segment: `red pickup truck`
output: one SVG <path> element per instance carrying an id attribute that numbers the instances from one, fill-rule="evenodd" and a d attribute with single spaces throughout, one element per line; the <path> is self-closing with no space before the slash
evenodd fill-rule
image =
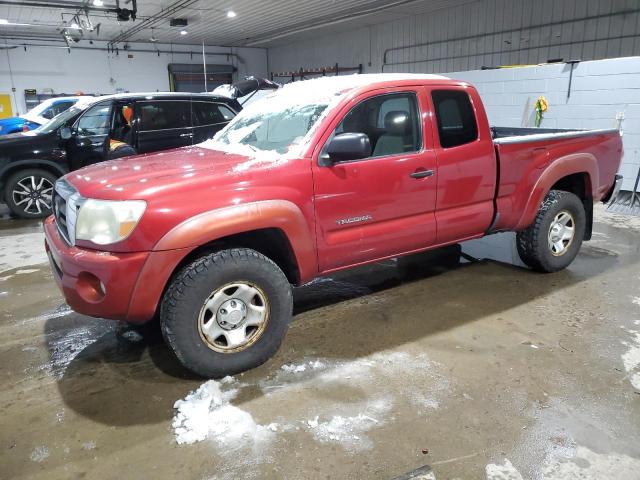
<path id="1" fill-rule="evenodd" d="M 384 74 L 324 78 L 290 84 L 248 107 L 211 140 L 196 146 L 101 163 L 66 175 L 55 186 L 54 215 L 45 220 L 46 245 L 54 275 L 72 309 L 83 314 L 138 324 L 159 317 L 164 338 L 183 365 L 207 378 L 231 374 L 260 365 L 276 352 L 287 330 L 292 313 L 292 287 L 337 270 L 506 231 L 516 231 L 518 251 L 525 263 L 540 272 L 553 272 L 568 266 L 591 235 L 594 202 L 610 199 L 621 179 L 616 175 L 623 151 L 618 130 L 580 131 L 490 127 L 478 91 L 470 84 L 434 75 Z"/>

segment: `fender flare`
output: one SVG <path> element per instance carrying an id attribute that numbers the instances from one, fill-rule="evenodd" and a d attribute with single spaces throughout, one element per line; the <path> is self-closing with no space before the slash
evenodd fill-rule
<path id="1" fill-rule="evenodd" d="M 554 184 L 563 178 L 570 175 L 577 174 L 586 173 L 588 178 L 588 183 L 585 187 L 585 193 L 594 197 L 597 195 L 597 187 L 599 184 L 599 175 L 598 162 L 595 156 L 589 153 L 577 153 L 558 158 L 545 170 L 539 177 L 532 190 L 526 203 L 524 211 L 515 229 L 516 231 L 525 229 L 533 222 L 541 204 L 544 198 Z"/>
<path id="2" fill-rule="evenodd" d="M 191 249 L 198 247 L 227 236 L 263 229 L 274 228 L 280 229 L 284 233 L 290 244 L 302 280 L 311 278 L 317 274 L 317 257 L 315 249 L 315 242 L 312 231 L 301 210 L 292 202 L 285 200 L 266 200 L 231 206 L 204 212 L 184 221 L 172 229 L 155 244 L 152 251 L 160 251 L 180 249 Z"/>
<path id="3" fill-rule="evenodd" d="M 47 170 L 54 170 L 60 177 L 69 172 L 58 164 L 52 161 L 40 159 L 30 159 L 15 161 L 10 161 L 2 166 L 2 159 L 0 159 L 0 199 L 4 199 L 4 190 L 5 184 L 9 176 L 15 171 L 23 169 L 44 167 L 48 167 Z"/>
<path id="4" fill-rule="evenodd" d="M 26 160 L 10 161 L 0 168 L 0 179 L 2 179 L 12 170 L 26 168 L 35 168 L 45 166 L 52 170 L 56 171 L 61 176 L 65 175 L 69 171 L 57 163 L 49 160 L 39 159 L 24 159 Z"/>

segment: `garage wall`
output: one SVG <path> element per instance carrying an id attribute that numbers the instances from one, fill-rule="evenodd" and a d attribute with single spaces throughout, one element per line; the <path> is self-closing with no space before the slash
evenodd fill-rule
<path id="1" fill-rule="evenodd" d="M 178 54 L 179 51 L 188 51 L 201 52 L 201 46 L 179 46 L 173 45 L 174 54 L 166 54 L 131 52 L 134 58 L 128 58 L 127 53 L 121 50 L 118 55 L 99 50 L 84 50 L 71 48 L 70 54 L 67 49 L 28 47 L 26 53 L 23 48 L 0 51 L 0 93 L 10 93 L 13 85 L 16 89 L 16 93 L 13 108 L 22 114 L 25 110 L 24 89 L 36 88 L 39 94 L 44 89 L 51 89 L 58 93 L 72 93 L 79 91 L 90 93 L 115 93 L 119 91 L 169 91 L 169 80 L 167 68 L 168 63 L 201 63 L 201 55 Z M 206 47 L 207 52 L 233 52 L 238 54 L 239 58 L 222 56 L 207 56 L 207 64 L 234 64 L 238 69 L 237 76 L 252 75 L 267 76 L 267 59 L 266 50 L 257 48 L 240 48 Z M 151 45 L 141 45 L 131 44 L 132 49 L 152 49 Z M 171 45 L 156 45 L 160 51 L 171 51 Z"/>
<path id="2" fill-rule="evenodd" d="M 472 70 L 487 66 L 542 63 L 554 58 L 587 60 L 640 55 L 640 3 L 636 0 L 478 0 L 447 8 L 394 21 L 313 38 L 309 31 L 306 39 L 292 38 L 289 44 L 269 48 L 270 71 L 275 72 L 293 71 L 302 68 L 330 66 L 337 62 L 341 65 L 354 66 L 362 63 L 366 71 L 381 72 L 385 61 L 384 72 L 436 72 Z"/>
<path id="3" fill-rule="evenodd" d="M 640 165 L 640 57 L 581 62 L 574 67 L 571 95 L 567 100 L 569 66 L 564 64 L 519 68 L 444 73 L 449 77 L 469 81 L 477 87 L 484 101 L 491 124 L 497 126 L 534 126 L 534 102 L 542 94 L 549 102 L 549 109 L 544 115 L 541 127 L 554 128 L 576 128 L 595 129 L 620 127 L 623 132 L 624 156 L 620 171 L 625 179 L 623 188 L 631 190 Z"/>

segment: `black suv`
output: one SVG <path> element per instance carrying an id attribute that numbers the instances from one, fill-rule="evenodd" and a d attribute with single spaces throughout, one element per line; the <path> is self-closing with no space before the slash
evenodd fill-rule
<path id="1" fill-rule="evenodd" d="M 83 103 L 79 103 L 36 130 L 0 137 L 0 200 L 4 200 L 13 214 L 23 218 L 41 218 L 50 214 L 53 186 L 57 178 L 68 172 L 96 162 L 136 154 L 141 154 L 199 143 L 210 138 L 230 121 L 243 108 L 235 98 L 209 94 L 173 93 L 151 93 L 147 94 L 121 94 L 99 97 Z"/>

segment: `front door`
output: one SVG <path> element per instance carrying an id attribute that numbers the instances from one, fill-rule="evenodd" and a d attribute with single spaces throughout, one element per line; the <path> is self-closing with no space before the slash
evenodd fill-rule
<path id="1" fill-rule="evenodd" d="M 79 118 L 73 126 L 71 138 L 67 139 L 66 146 L 67 154 L 69 165 L 71 170 L 75 170 L 84 166 L 104 160 L 107 152 L 112 115 L 112 101 L 99 103 L 87 109 Z"/>
<path id="2" fill-rule="evenodd" d="M 353 100 L 343 111 L 344 115 L 333 122 L 333 131 L 326 135 L 325 147 L 335 135 L 349 132 L 364 133 L 369 137 L 372 149 L 371 157 L 321 166 L 318 162 L 324 150 L 317 154 L 313 161 L 314 193 L 320 271 L 327 271 L 428 247 L 436 241 L 435 208 L 437 179 L 436 160 L 432 145 L 432 136 L 428 117 L 420 113 L 429 111 L 423 87 L 396 89 L 385 89 L 384 93 L 371 92 Z"/>

